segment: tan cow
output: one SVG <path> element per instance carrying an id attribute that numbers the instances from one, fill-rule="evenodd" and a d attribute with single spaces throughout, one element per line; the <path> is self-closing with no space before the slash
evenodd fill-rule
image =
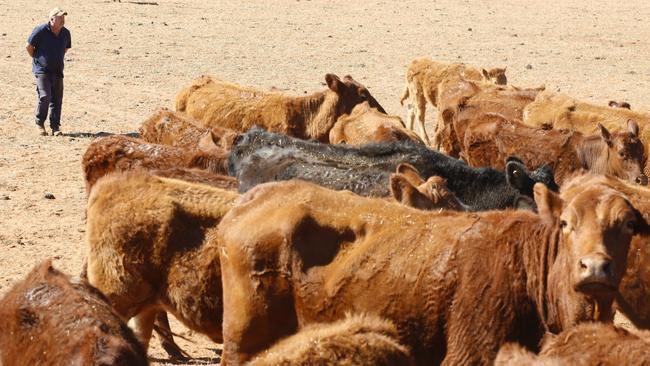
<path id="1" fill-rule="evenodd" d="M 144 170 L 180 168 L 200 168 L 216 174 L 227 175 L 227 162 L 229 153 L 215 145 L 211 135 L 207 133 L 201 140 L 196 148 L 191 149 L 148 143 L 142 140 L 131 138 L 126 136 L 116 135 L 98 139 L 92 142 L 88 147 L 82 158 L 82 165 L 86 186 L 86 192 L 90 192 L 91 188 L 99 178 L 112 172 L 117 171 Z"/>
<path id="2" fill-rule="evenodd" d="M 219 126 L 241 132 L 245 132 L 256 124 L 270 132 L 278 132 L 304 139 L 315 139 L 322 142 L 328 141 L 330 131 L 339 116 L 351 112 L 354 106 L 365 101 L 369 102 L 370 106 L 385 114 L 385 111 L 365 87 L 348 75 L 341 80 L 335 74 L 326 74 L 325 79 L 328 89 L 306 96 L 291 96 L 280 92 L 259 90 L 205 76 L 193 81 L 191 85 L 181 90 L 176 97 L 176 110 L 186 113 L 209 127 Z"/>
<path id="3" fill-rule="evenodd" d="M 399 337 L 395 326 L 388 321 L 375 316 L 367 315 L 353 315 L 332 323 L 311 324 L 300 330 L 297 334 L 282 340 L 255 357 L 247 366 L 301 366 L 324 365 L 351 366 L 364 365 L 387 366 L 404 366 L 413 365 L 409 350 L 397 341 Z"/>
<path id="4" fill-rule="evenodd" d="M 156 314 L 162 311 L 172 313 L 189 328 L 208 335 L 215 342 L 222 342 L 222 321 L 221 280 L 219 256 L 220 246 L 214 235 L 214 229 L 239 196 L 237 193 L 207 186 L 171 179 L 155 177 L 141 172 L 112 174 L 99 180 L 92 189 L 87 205 L 87 242 L 88 248 L 87 275 L 89 282 L 103 292 L 120 315 L 126 319 L 135 317 L 135 333 L 146 347 L 149 341 Z"/>
<path id="5" fill-rule="evenodd" d="M 395 173 L 390 176 L 390 189 L 391 195 L 396 201 L 408 206 L 424 210 L 428 210 L 447 209 L 459 211 L 468 211 L 468 208 L 448 189 L 446 179 L 439 176 L 431 176 L 425 182 L 421 177 L 417 169 L 409 164 L 400 164 L 397 168 Z"/>
<path id="6" fill-rule="evenodd" d="M 351 113 L 340 116 L 329 133 L 329 142 L 332 144 L 344 143 L 352 145 L 358 145 L 370 143 L 379 143 L 389 141 L 411 141 L 415 143 L 423 144 L 423 141 L 413 131 L 406 129 L 402 120 L 397 116 L 390 116 L 380 112 L 375 108 L 370 107 L 369 103 L 364 102 L 354 107 Z"/>
<path id="7" fill-rule="evenodd" d="M 566 95 L 547 92 L 539 95 L 535 101 L 527 106 L 524 112 L 524 123 L 533 127 L 552 128 L 558 129 L 562 128 L 571 129 L 587 134 L 597 133 L 599 123 L 612 131 L 619 130 L 627 120 L 634 120 L 639 126 L 639 138 L 646 147 L 650 144 L 650 113 L 632 111 L 626 108 L 612 108 L 608 106 L 598 105 L 575 99 Z M 645 174 L 650 176 L 650 167 L 646 166 Z"/>
<path id="8" fill-rule="evenodd" d="M 211 128 L 201 126 L 199 122 L 182 113 L 171 111 L 165 108 L 160 108 L 151 116 L 142 123 L 139 129 L 140 137 L 144 140 L 150 143 L 168 145 L 185 148 L 195 148 L 206 134 L 212 133 L 213 143 L 227 151 L 230 150 L 238 133 L 228 129 L 216 126 Z"/>
<path id="9" fill-rule="evenodd" d="M 637 229 L 646 228 L 638 213 L 619 192 L 600 185 L 581 186 L 581 192 L 565 201 L 538 183 L 534 189 L 539 215 L 520 211 L 492 211 L 477 213 L 446 211 L 440 213 L 420 211 L 378 199 L 359 197 L 349 192 L 335 192 L 299 180 L 261 185 L 246 193 L 238 204 L 223 219 L 218 229 L 222 242 L 221 261 L 224 308 L 223 330 L 224 340 L 223 365 L 238 365 L 282 338 L 311 323 L 333 321 L 350 311 L 373 313 L 390 320 L 397 326 L 402 344 L 409 346 L 418 364 L 490 364 L 502 344 L 514 340 L 533 348 L 538 345 L 545 328 L 558 333 L 579 322 L 589 320 L 612 321 L 611 304 L 624 271 L 628 245 Z"/>
<path id="10" fill-rule="evenodd" d="M 650 365 L 650 333 L 646 331 L 631 332 L 614 326 L 610 324 L 592 323 L 584 323 L 567 330 L 556 336 L 550 336 L 545 340 L 539 355 L 534 354 L 518 345 L 510 343 L 503 346 L 500 350 L 495 361 L 495 366 L 559 366 L 563 365 L 582 366 L 589 366 Z"/>
<path id="11" fill-rule="evenodd" d="M 112 365 L 135 366 L 148 364 L 146 353 L 132 332 L 112 308 L 104 296 L 93 287 L 82 281 L 72 281 L 69 277 L 52 267 L 51 261 L 48 260 L 34 267 L 25 279 L 15 284 L 0 301 L 0 364 L 8 366 L 22 366 L 43 365 L 47 366 L 68 365 Z"/>
<path id="12" fill-rule="evenodd" d="M 455 78 L 463 78 L 469 80 L 492 82 L 499 84 L 507 84 L 507 79 L 505 73 L 505 69 L 496 68 L 489 71 L 483 69 L 479 72 L 477 69 L 460 64 L 450 64 L 434 61 L 428 58 L 418 58 L 413 60 L 408 67 L 406 75 L 406 84 L 400 99 L 400 103 L 404 106 L 404 101 L 408 99 L 408 109 L 407 126 L 410 130 L 414 130 L 414 122 L 417 117 L 420 128 L 420 136 L 427 144 L 431 143 L 424 127 L 426 107 L 427 101 L 435 107 L 438 106 L 437 99 L 438 85 L 446 79 Z"/>
<path id="13" fill-rule="evenodd" d="M 577 131 L 534 128 L 505 119 L 499 114 L 479 112 L 472 117 L 465 114 L 465 119 L 454 121 L 456 130 L 465 129 L 461 157 L 472 167 L 490 167 L 501 170 L 505 168 L 504 160 L 509 156 L 518 156 L 530 170 L 546 165 L 550 166 L 553 170 L 556 182 L 560 185 L 570 176 L 583 169 L 589 172 L 599 174 L 610 174 L 643 185 L 648 184 L 648 179 L 644 172 L 644 147 L 637 136 L 638 126 L 633 122 L 628 122 L 627 131 L 611 133 L 601 125 L 599 134 L 585 135 Z M 466 123 L 466 127 L 459 126 Z"/>

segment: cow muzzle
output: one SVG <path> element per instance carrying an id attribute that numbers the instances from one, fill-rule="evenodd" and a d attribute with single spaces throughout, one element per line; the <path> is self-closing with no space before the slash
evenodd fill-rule
<path id="1" fill-rule="evenodd" d="M 617 287 L 613 282 L 613 264 L 612 260 L 602 255 L 589 255 L 580 259 L 578 263 L 578 281 L 575 287 L 579 291 L 589 294 L 594 294 L 599 293 L 616 291 Z"/>
<path id="2" fill-rule="evenodd" d="M 642 174 L 642 175 L 636 177 L 635 182 L 640 185 L 647 185 L 648 183 L 648 178 L 646 175 Z"/>

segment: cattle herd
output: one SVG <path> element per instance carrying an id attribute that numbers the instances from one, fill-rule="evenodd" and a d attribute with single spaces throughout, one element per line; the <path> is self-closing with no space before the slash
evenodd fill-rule
<path id="1" fill-rule="evenodd" d="M 650 364 L 650 294 L 650 194 L 644 147 L 650 143 L 650 114 L 633 111 L 625 101 L 596 105 L 539 88 L 522 88 L 507 84 L 506 68 L 484 69 L 417 58 L 409 65 L 400 102 L 407 108 L 407 123 L 388 114 L 366 88 L 349 76 L 325 75 L 326 89 L 308 96 L 291 96 L 277 90 L 261 90 L 203 76 L 178 92 L 174 111 L 162 108 L 141 124 L 140 139 L 117 135 L 93 140 L 81 159 L 87 194 L 86 229 L 87 258 L 77 278 L 56 271 L 49 261 L 40 264 L 0 300 L 0 358 L 3 365 L 146 365 L 148 345 L 154 331 L 171 358 L 181 360 L 190 357 L 176 343 L 167 318 L 170 313 L 189 328 L 223 344 L 222 365 L 521 365 L 597 365 Z M 429 103 L 438 110 L 435 132 L 425 130 L 425 112 Z M 629 318 L 636 328 L 628 331 L 612 324 L 616 310 Z"/>

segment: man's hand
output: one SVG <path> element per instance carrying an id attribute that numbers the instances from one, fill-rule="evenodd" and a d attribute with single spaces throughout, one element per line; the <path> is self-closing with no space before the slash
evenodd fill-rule
<path id="1" fill-rule="evenodd" d="M 64 51 L 64 56 L 68 51 L 69 49 L 70 51 L 70 48 L 65 48 Z"/>
<path id="2" fill-rule="evenodd" d="M 28 43 L 26 45 L 26 50 L 29 55 L 33 58 L 34 57 L 35 47 L 32 45 Z"/>

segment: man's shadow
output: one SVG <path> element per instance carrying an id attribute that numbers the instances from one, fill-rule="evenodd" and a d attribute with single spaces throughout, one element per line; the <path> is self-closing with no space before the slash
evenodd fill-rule
<path id="1" fill-rule="evenodd" d="M 65 137 L 84 138 L 91 138 L 91 139 L 95 138 L 111 136 L 116 135 L 126 136 L 136 138 L 140 137 L 139 133 L 133 132 L 123 134 L 119 134 L 101 131 L 96 133 L 82 132 L 76 132 L 64 133 L 61 135 Z"/>

